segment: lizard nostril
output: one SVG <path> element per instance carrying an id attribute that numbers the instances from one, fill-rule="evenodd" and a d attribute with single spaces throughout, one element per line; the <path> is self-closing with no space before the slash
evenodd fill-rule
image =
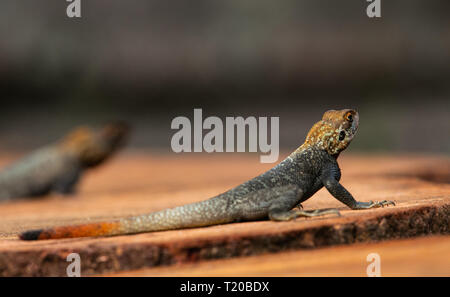
<path id="1" fill-rule="evenodd" d="M 344 131 L 341 131 L 339 137 L 339 141 L 342 141 L 345 137 L 346 135 Z"/>

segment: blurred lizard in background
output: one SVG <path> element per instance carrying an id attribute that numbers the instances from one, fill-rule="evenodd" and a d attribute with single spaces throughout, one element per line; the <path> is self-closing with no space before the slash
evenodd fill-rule
<path id="1" fill-rule="evenodd" d="M 304 143 L 295 151 L 275 167 L 264 173 L 226 192 L 207 200 L 143 215 L 125 218 L 113 221 L 71 226 L 66 226 L 40 230 L 33 230 L 22 233 L 19 237 L 24 240 L 32 240 L 97 236 L 108 236 L 197 227 L 251 220 L 257 220 L 268 218 L 274 221 L 286 221 L 301 217 L 307 217 L 320 216 L 328 214 L 339 214 L 338 209 L 303 210 L 300 203 L 308 199 L 320 189 L 324 187 L 337 199 L 352 209 L 356 210 L 380 207 L 390 204 L 394 205 L 393 201 L 369 202 L 358 202 L 352 196 L 339 182 L 341 174 L 337 161 L 339 154 L 346 149 L 356 134 L 359 122 L 359 114 L 354 110 L 346 109 L 344 110 L 331 110 L 324 113 L 322 120 L 316 123 L 309 132 Z"/>
<path id="2" fill-rule="evenodd" d="M 21 198 L 30 198 L 45 195 L 51 192 L 63 194 L 69 194 L 73 193 L 78 182 L 85 170 L 98 166 L 107 159 L 123 145 L 129 132 L 129 128 L 126 124 L 119 122 L 107 124 L 99 129 L 94 129 L 87 127 L 80 127 L 74 130 L 57 143 L 39 149 L 15 163 L 4 168 L 0 173 L 0 201 L 4 201 Z"/>

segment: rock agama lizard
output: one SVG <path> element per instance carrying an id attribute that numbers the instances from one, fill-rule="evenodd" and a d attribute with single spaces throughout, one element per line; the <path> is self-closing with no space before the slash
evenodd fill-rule
<path id="1" fill-rule="evenodd" d="M 124 144 L 129 130 L 128 126 L 125 123 L 116 122 L 107 124 L 99 129 L 94 129 L 87 127 L 80 127 L 72 131 L 68 135 L 58 142 L 39 149 L 29 155 L 10 165 L 3 169 L 0 173 L 0 201 L 4 201 L 22 198 L 27 198 L 41 196 L 53 192 L 63 194 L 69 194 L 75 192 L 75 187 L 84 171 L 90 168 L 97 166 L 102 163 L 107 159 Z"/>
<path id="2" fill-rule="evenodd" d="M 108 236 L 197 227 L 268 218 L 275 221 L 284 221 L 303 216 L 309 217 L 330 214 L 340 214 L 336 209 L 303 210 L 300 203 L 308 199 L 320 189 L 324 187 L 337 199 L 352 209 L 356 210 L 380 207 L 390 204 L 394 205 L 393 201 L 369 202 L 358 202 L 352 196 L 339 182 L 341 174 L 337 161 L 338 156 L 350 143 L 354 137 L 359 123 L 359 115 L 355 110 L 345 109 L 343 110 L 331 110 L 324 113 L 322 120 L 316 123 L 309 132 L 304 143 L 283 161 L 270 170 L 230 190 L 207 200 L 143 215 L 125 218 L 114 221 L 27 231 L 21 234 L 20 238 L 24 240 L 33 240 L 80 237 L 97 236 Z"/>

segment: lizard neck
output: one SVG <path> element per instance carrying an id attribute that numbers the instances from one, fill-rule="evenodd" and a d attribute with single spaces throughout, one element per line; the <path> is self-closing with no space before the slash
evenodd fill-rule
<path id="1" fill-rule="evenodd" d="M 328 155 L 336 160 L 337 160 L 340 154 L 341 153 L 331 154 L 322 146 L 322 145 L 305 141 L 304 143 L 293 152 L 291 153 L 290 158 L 294 159 L 299 156 L 306 154 L 311 151 L 319 151 Z"/>

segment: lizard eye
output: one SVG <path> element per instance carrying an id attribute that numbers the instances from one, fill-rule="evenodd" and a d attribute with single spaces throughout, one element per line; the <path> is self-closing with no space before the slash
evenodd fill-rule
<path id="1" fill-rule="evenodd" d="M 345 136 L 346 136 L 345 131 L 341 131 L 339 135 L 339 141 L 340 141 L 344 140 Z"/>
<path id="2" fill-rule="evenodd" d="M 350 122 L 353 122 L 353 116 L 350 112 L 345 115 L 345 119 Z"/>

